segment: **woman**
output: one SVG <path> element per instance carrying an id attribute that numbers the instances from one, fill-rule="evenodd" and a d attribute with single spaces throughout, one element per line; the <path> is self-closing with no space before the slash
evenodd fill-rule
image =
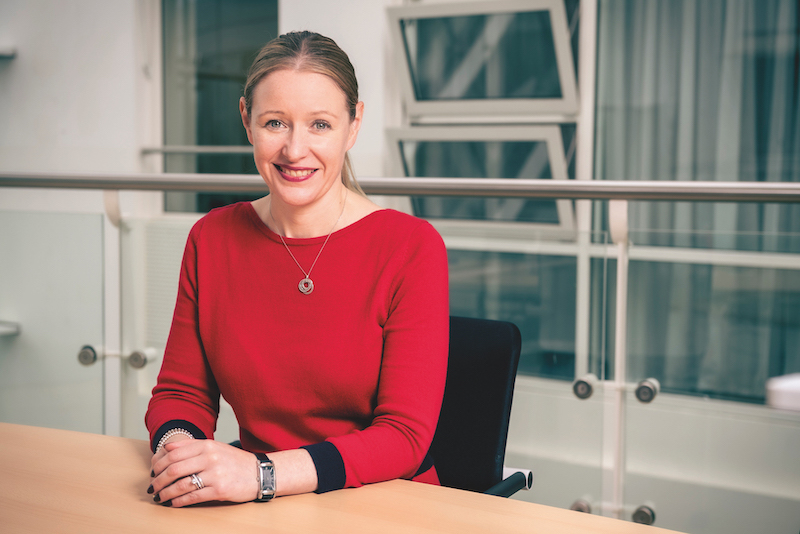
<path id="1" fill-rule="evenodd" d="M 439 483 L 427 454 L 437 423 L 445 382 L 448 339 L 447 257 L 440 237 L 427 222 L 373 204 L 352 181 L 347 153 L 356 141 L 363 115 L 353 68 L 344 52 L 331 39 L 309 32 L 285 34 L 264 46 L 251 67 L 239 108 L 257 166 L 270 194 L 251 203 L 241 203 L 211 211 L 192 228 L 185 250 L 174 317 L 162 368 L 146 415 L 153 451 L 150 493 L 156 502 L 177 506 L 217 500 L 242 502 L 313 491 L 319 492 L 397 478 Z M 239 423 L 242 449 L 212 440 L 220 394 L 232 405 Z"/>

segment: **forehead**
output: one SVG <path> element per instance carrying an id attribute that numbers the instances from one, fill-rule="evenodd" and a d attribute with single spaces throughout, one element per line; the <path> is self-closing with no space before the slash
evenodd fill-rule
<path id="1" fill-rule="evenodd" d="M 346 96 L 339 86 L 328 76 L 314 72 L 301 70 L 281 69 L 267 75 L 258 83 L 253 92 L 253 107 L 256 113 L 277 106 L 282 111 L 289 109 L 300 111 L 307 107 L 331 113 L 347 112 Z"/>

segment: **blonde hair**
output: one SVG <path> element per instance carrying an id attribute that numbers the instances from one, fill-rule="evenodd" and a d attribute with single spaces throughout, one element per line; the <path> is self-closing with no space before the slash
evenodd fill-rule
<path id="1" fill-rule="evenodd" d="M 333 80 L 345 95 L 346 102 L 351 120 L 355 119 L 358 100 L 358 84 L 353 67 L 346 53 L 331 39 L 314 32 L 304 31 L 286 33 L 267 43 L 260 51 L 249 69 L 244 89 L 245 109 L 250 117 L 254 89 L 263 78 L 275 71 L 285 69 L 306 71 L 324 75 Z M 356 181 L 349 155 L 346 153 L 341 174 L 343 184 L 349 189 L 363 195 L 363 191 Z"/>

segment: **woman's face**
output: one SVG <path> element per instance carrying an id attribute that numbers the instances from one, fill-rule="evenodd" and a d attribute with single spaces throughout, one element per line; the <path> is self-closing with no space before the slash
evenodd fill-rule
<path id="1" fill-rule="evenodd" d="M 311 72 L 285 69 L 273 72 L 260 81 L 253 91 L 251 114 L 247 114 L 243 97 L 240 101 L 240 110 L 249 141 L 254 145 L 254 158 L 258 170 L 277 200 L 294 207 L 310 207 L 323 198 L 338 199 L 342 188 L 341 173 L 346 152 L 354 145 L 360 126 L 364 103 L 358 102 L 355 118 L 351 120 L 343 91 L 327 76 Z"/>

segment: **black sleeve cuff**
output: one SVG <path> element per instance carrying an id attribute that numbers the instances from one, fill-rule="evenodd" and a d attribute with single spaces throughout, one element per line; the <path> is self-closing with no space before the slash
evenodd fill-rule
<path id="1" fill-rule="evenodd" d="M 195 439 L 207 439 L 204 433 L 195 425 L 189 421 L 181 420 L 170 420 L 162 425 L 155 433 L 151 441 L 151 451 L 155 452 L 156 447 L 165 433 L 174 428 L 181 428 L 190 432 Z"/>
<path id="2" fill-rule="evenodd" d="M 337 448 L 331 442 L 322 442 L 301 447 L 309 452 L 316 468 L 318 480 L 318 486 L 314 493 L 322 493 L 343 488 L 345 484 L 346 478 L 344 462 Z"/>

